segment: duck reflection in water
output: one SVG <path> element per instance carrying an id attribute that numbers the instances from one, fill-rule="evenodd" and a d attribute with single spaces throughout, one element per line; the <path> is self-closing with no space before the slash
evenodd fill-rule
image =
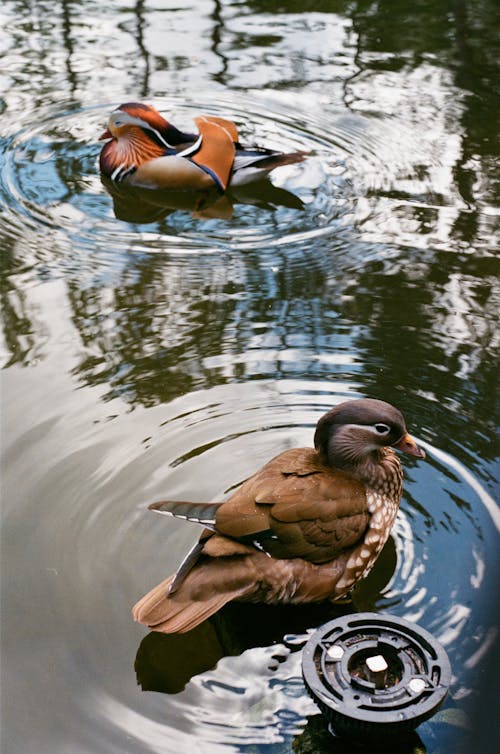
<path id="1" fill-rule="evenodd" d="M 192 217 L 200 219 L 231 219 L 235 204 L 253 205 L 265 210 L 274 210 L 279 207 L 301 210 L 305 207 L 300 198 L 288 190 L 276 186 L 266 179 L 236 188 L 231 188 L 222 194 L 215 188 L 199 191 L 185 191 L 161 189 L 151 189 L 114 182 L 105 175 L 101 175 L 101 181 L 113 200 L 113 208 L 116 219 L 126 222 L 144 224 L 159 222 L 173 212 L 180 210 L 192 212 Z"/>
<path id="2" fill-rule="evenodd" d="M 190 631 L 182 634 L 165 634 L 153 631 L 142 640 L 136 654 L 135 667 L 137 681 L 143 690 L 172 694 L 181 693 L 193 676 L 210 671 L 225 656 L 236 656 L 249 649 L 285 642 L 288 649 L 297 651 L 301 650 L 310 631 L 326 622 L 344 614 L 374 610 L 383 598 L 383 592 L 392 578 L 398 562 L 394 539 L 390 536 L 371 573 L 355 587 L 349 600 L 339 604 L 317 604 L 298 606 L 287 605 L 273 606 L 243 603 L 229 603 L 217 613 Z M 317 714 L 308 717 L 306 726 L 292 741 L 293 754 L 329 754 L 334 751 L 338 754 L 370 754 L 389 751 L 393 754 L 426 754 L 426 750 L 419 736 L 413 731 L 407 739 L 382 745 L 378 748 L 351 740 L 334 737 L 324 716 Z M 384 607 L 391 608 L 387 600 Z M 279 661 L 279 650 L 275 658 Z M 221 674 L 221 684 L 225 680 Z"/>
<path id="3" fill-rule="evenodd" d="M 155 691 L 171 694 L 180 693 L 193 676 L 211 670 L 224 656 L 236 656 L 251 648 L 267 646 L 283 641 L 284 637 L 294 635 L 298 637 L 330 620 L 342 615 L 358 611 L 372 611 L 383 598 L 383 591 L 392 578 L 398 563 L 394 539 L 390 536 L 372 571 L 352 592 L 352 598 L 343 603 L 325 603 L 296 606 L 288 605 L 270 606 L 262 604 L 228 603 L 216 614 L 186 633 L 168 634 L 152 631 L 141 641 L 136 655 L 135 668 L 138 683 L 144 691 Z M 303 641 L 291 642 L 299 650 L 303 645 Z"/>

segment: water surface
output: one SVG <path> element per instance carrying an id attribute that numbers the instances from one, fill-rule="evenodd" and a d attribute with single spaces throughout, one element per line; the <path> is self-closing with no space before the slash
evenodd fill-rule
<path id="1" fill-rule="evenodd" d="M 3 655 L 3 752 L 37 753 L 254 752 L 329 751 L 330 742 L 301 681 L 298 635 L 328 619 L 325 611 L 265 614 L 232 607 L 186 642 L 155 636 L 131 622 L 130 607 L 148 588 L 172 571 L 197 535 L 197 527 L 150 515 L 145 504 L 160 497 L 219 500 L 274 454 L 294 445 L 310 445 L 318 416 L 344 398 L 366 396 L 388 399 L 404 411 L 410 430 L 429 452 L 425 463 L 405 458 L 405 494 L 392 538 L 369 582 L 356 591 L 354 608 L 386 611 L 420 623 L 444 642 L 455 674 L 449 696 L 440 714 L 418 730 L 427 752 L 458 752 L 466 747 L 478 698 L 486 712 L 495 710 L 484 691 L 495 638 L 499 523 L 494 481 L 498 468 L 495 444 L 499 292 L 495 254 L 498 219 L 494 10 L 492 2 L 375 5 L 365 2 L 294 3 L 226 2 L 31 3 L 6 1 L 0 11 L 2 53 L 0 237 L 2 251 Z M 207 207 L 142 205 L 109 195 L 98 175 L 99 138 L 110 110 L 131 98 L 150 102 L 183 128 L 200 112 L 231 116 L 245 141 L 312 153 L 306 162 L 275 171 L 270 186 Z"/>

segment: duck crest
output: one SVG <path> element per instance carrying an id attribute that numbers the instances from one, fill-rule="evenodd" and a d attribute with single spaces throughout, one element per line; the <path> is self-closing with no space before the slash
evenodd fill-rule
<path id="1" fill-rule="evenodd" d="M 145 120 L 154 128 L 160 132 L 170 129 L 170 124 L 159 112 L 149 105 L 142 103 L 130 102 L 120 105 L 117 109 L 127 113 L 133 117 Z"/>

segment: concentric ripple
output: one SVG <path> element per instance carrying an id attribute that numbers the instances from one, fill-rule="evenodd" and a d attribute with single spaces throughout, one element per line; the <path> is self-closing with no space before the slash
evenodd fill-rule
<path id="1" fill-rule="evenodd" d="M 188 750 L 198 739 L 218 751 L 217 745 L 270 744 L 299 737 L 307 715 L 315 713 L 300 680 L 300 656 L 282 645 L 234 646 L 213 670 L 203 669 L 174 698 L 137 690 L 133 665 L 143 688 L 161 689 L 144 683 L 145 661 L 157 676 L 166 673 L 180 654 L 184 666 L 192 656 L 179 647 L 151 645 L 145 628 L 133 625 L 129 609 L 138 597 L 173 570 L 198 534 L 198 527 L 148 513 L 146 503 L 162 498 L 204 500 L 220 500 L 275 454 L 293 446 L 310 445 L 317 418 L 334 404 L 359 395 L 353 383 L 300 380 L 256 380 L 193 392 L 162 406 L 127 412 L 118 397 L 107 403 L 96 403 L 88 390 L 81 393 L 79 402 L 54 373 L 60 399 L 57 412 L 30 430 L 33 446 L 23 447 L 29 455 L 43 435 L 43 452 L 37 474 L 16 482 L 12 509 L 6 512 L 8 528 L 34 518 L 41 500 L 45 509 L 34 538 L 27 534 L 26 544 L 44 566 L 40 574 L 31 576 L 39 617 L 47 633 L 46 658 L 61 671 L 54 676 L 54 693 L 60 698 L 61 712 L 77 704 L 82 724 L 76 726 L 84 748 L 85 731 L 97 731 L 101 747 L 114 752 L 132 735 L 140 752 L 149 746 L 162 751 Z M 485 649 L 495 635 L 488 604 L 495 580 L 496 507 L 477 479 L 454 458 L 427 443 L 428 459 L 424 462 L 405 457 L 405 494 L 393 537 L 397 559 L 384 558 L 372 573 L 373 579 L 354 599 L 358 610 L 368 606 L 416 621 L 437 635 L 448 649 L 455 677 L 450 697 L 458 701 L 476 687 Z M 16 604 L 16 625 L 22 625 L 26 609 L 21 598 Z M 24 431 L 22 423 L 10 439 L 12 453 Z M 229 614 L 229 635 L 235 643 L 239 630 Z M 27 657 L 17 657 L 17 672 L 28 672 Z M 28 565 L 11 555 L 21 578 Z M 33 384 L 32 401 L 37 402 L 42 386 Z M 312 617 L 305 627 L 313 629 L 319 620 Z M 41 693 L 34 677 L 31 692 Z M 75 727 L 75 709 L 69 717 Z M 246 615 L 244 622 L 259 620 Z"/>
<path id="2" fill-rule="evenodd" d="M 424 442 L 428 455 L 426 462 L 416 462 L 405 457 L 405 494 L 393 535 L 398 560 L 386 586 L 370 592 L 381 579 L 377 570 L 354 598 L 356 608 L 373 607 L 417 622 L 433 632 L 447 648 L 455 671 L 451 699 L 461 700 L 472 692 L 483 657 L 495 635 L 489 601 L 495 582 L 495 564 L 489 560 L 500 529 L 499 509 L 479 482 L 458 460 Z M 357 396 L 351 385 L 339 386 L 336 393 L 329 384 L 286 381 L 277 384 L 261 383 L 205 392 L 196 397 L 199 407 L 192 412 L 183 399 L 171 407 L 179 413 L 164 423 L 158 436 L 150 441 L 167 463 L 165 478 L 152 480 L 151 495 L 200 499 L 220 499 L 273 454 L 292 446 L 310 444 L 315 424 L 322 412 L 338 401 Z M 175 700 L 170 725 L 174 725 L 181 710 L 199 736 L 208 741 L 271 743 L 300 735 L 305 716 L 314 712 L 300 682 L 300 657 L 278 644 L 272 647 L 249 649 L 239 657 L 222 659 L 216 667 L 197 676 Z M 146 521 L 141 540 L 145 553 L 164 551 L 168 565 L 160 570 L 147 559 L 138 563 L 142 574 L 153 570 L 148 586 L 172 570 L 188 543 L 179 539 L 189 526 L 172 520 Z M 383 557 L 379 570 L 387 567 Z"/>
<path id="3" fill-rule="evenodd" d="M 448 649 L 456 676 L 451 696 L 459 699 L 471 693 L 480 660 L 494 633 L 487 599 L 495 580 L 489 538 L 495 539 L 500 528 L 498 510 L 488 494 L 468 470 L 446 453 L 424 442 L 429 457 L 425 463 L 405 458 L 405 495 L 393 535 L 398 561 L 387 585 L 382 590 L 354 597 L 359 610 L 367 598 L 377 608 L 420 623 L 434 633 Z M 183 499 L 221 499 L 274 454 L 290 447 L 310 444 L 316 421 L 333 404 L 357 395 L 353 385 L 284 381 L 277 383 L 255 383 L 203 391 L 174 402 L 156 434 L 148 439 L 149 461 L 156 469 L 144 491 L 146 501 L 165 496 Z M 305 715 L 314 713 L 300 682 L 300 657 L 276 646 L 250 649 L 237 658 L 226 657 L 215 668 L 196 677 L 169 707 L 169 726 L 177 727 L 182 716 L 205 741 L 271 743 L 298 735 L 303 725 Z M 173 570 L 198 531 L 195 526 L 143 513 L 138 519 L 136 509 L 129 536 L 122 531 L 116 545 L 128 552 L 139 535 L 141 545 L 136 554 L 137 591 L 144 590 Z M 157 710 L 158 720 L 164 719 L 165 708 L 161 703 Z M 272 656 L 282 654 L 280 662 L 272 662 Z M 371 582 L 380 580 L 375 568 Z M 158 553 L 153 562 L 149 553 Z M 117 553 L 118 562 L 125 557 Z M 441 555 L 447 553 L 445 564 Z"/>
<path id="4" fill-rule="evenodd" d="M 297 250 L 327 236 L 333 245 L 342 243 L 343 232 L 351 226 L 357 200 L 370 189 L 359 177 L 371 172 L 379 181 L 384 172 L 378 140 L 368 133 L 363 118 L 356 116 L 332 126 L 332 118 L 323 116 L 320 111 L 290 110 L 290 103 L 275 97 L 270 104 L 264 97 L 235 97 L 226 92 L 215 103 L 201 97 L 194 103 L 165 97 L 155 100 L 154 105 L 180 127 L 192 128 L 192 118 L 201 112 L 229 117 L 238 124 L 242 142 L 261 144 L 284 151 L 303 150 L 311 154 L 303 163 L 278 169 L 273 175 L 272 183 L 235 190 L 202 210 L 189 196 L 163 197 L 157 192 L 142 192 L 139 202 L 135 196 L 128 202 L 121 195 L 113 199 L 100 181 L 97 158 L 102 145 L 98 140 L 110 111 L 120 103 L 110 103 L 80 110 L 63 103 L 36 111 L 20 131 L 14 123 L 7 123 L 7 135 L 3 141 L 3 178 L 0 190 L 6 216 L 4 224 L 14 243 L 19 235 L 32 235 L 35 261 L 46 262 L 55 270 L 68 264 L 75 266 L 75 258 L 92 255 L 94 263 L 109 264 L 110 259 L 135 252 L 154 251 L 173 253 L 255 249 L 289 246 Z"/>

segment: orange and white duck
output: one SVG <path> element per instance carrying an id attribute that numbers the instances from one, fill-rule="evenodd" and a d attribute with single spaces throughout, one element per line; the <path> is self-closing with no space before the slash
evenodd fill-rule
<path id="1" fill-rule="evenodd" d="M 215 116 L 201 116 L 194 119 L 199 132 L 195 134 L 181 131 L 171 124 L 153 107 L 142 103 L 130 102 L 121 105 L 111 113 L 106 129 L 99 139 L 109 139 L 100 153 L 100 171 L 107 177 L 116 182 L 156 189 L 200 191 L 216 187 L 223 192 L 230 186 L 242 185 L 262 178 L 277 167 L 302 161 L 307 156 L 305 152 L 284 153 L 261 147 L 245 147 L 240 144 L 236 125 L 231 121 Z"/>

